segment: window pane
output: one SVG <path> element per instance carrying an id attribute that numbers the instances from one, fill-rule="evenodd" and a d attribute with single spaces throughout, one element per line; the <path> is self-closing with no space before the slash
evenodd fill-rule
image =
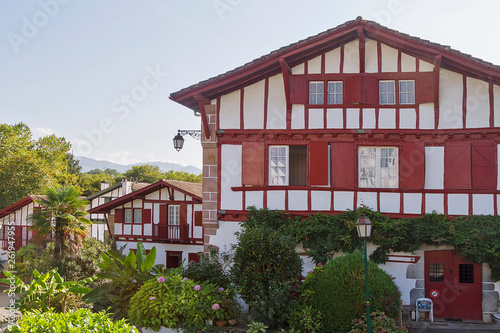
<path id="1" fill-rule="evenodd" d="M 444 282 L 444 264 L 442 263 L 429 263 L 429 281 L 432 282 Z"/>
<path id="2" fill-rule="evenodd" d="M 324 102 L 324 82 L 319 81 L 321 82 L 309 82 L 309 104 L 323 104 Z"/>
<path id="3" fill-rule="evenodd" d="M 379 96 L 380 104 L 395 104 L 395 81 L 379 81 Z"/>
<path id="4" fill-rule="evenodd" d="M 171 225 L 179 225 L 180 223 L 180 206 L 176 205 L 169 205 L 168 208 L 168 224 Z"/>
<path id="5" fill-rule="evenodd" d="M 328 104 L 342 104 L 342 82 L 340 81 L 332 81 L 328 82 Z"/>
<path id="6" fill-rule="evenodd" d="M 474 283 L 474 265 L 472 264 L 459 264 L 459 283 Z"/>
<path id="7" fill-rule="evenodd" d="M 398 163 L 397 148 L 391 147 L 359 147 L 359 187 L 366 187 L 391 188 L 398 188 Z"/>
<path id="8" fill-rule="evenodd" d="M 132 223 L 132 210 L 130 209 L 125 209 L 125 221 L 123 222 L 128 223 Z"/>
<path id="9" fill-rule="evenodd" d="M 134 223 L 142 223 L 142 209 L 135 209 L 134 212 Z"/>
<path id="10" fill-rule="evenodd" d="M 270 158 L 269 161 L 269 185 L 287 185 L 287 151 L 288 147 L 284 146 L 270 146 L 269 149 Z"/>
<path id="11" fill-rule="evenodd" d="M 399 83 L 399 92 L 400 104 L 414 104 L 415 102 L 415 85 L 414 80 L 400 80 Z"/>

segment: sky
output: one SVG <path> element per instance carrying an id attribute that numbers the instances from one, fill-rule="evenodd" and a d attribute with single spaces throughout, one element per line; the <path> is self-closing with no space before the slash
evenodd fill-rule
<path id="1" fill-rule="evenodd" d="M 0 0 L 0 123 L 13 124 L 24 122 L 30 127 L 35 138 L 52 133 L 71 141 L 73 154 L 122 164 L 161 161 L 201 167 L 201 143 L 188 136 L 180 153 L 174 150 L 172 140 L 178 129 L 200 129 L 200 119 L 190 110 L 170 100 L 170 94 L 193 84 L 228 71 L 279 48 L 324 31 L 360 16 L 401 32 L 442 44 L 500 66 L 500 48 L 498 26 L 500 1 L 424 0 L 353 0 L 349 1 L 321 0 L 177 0 Z"/>

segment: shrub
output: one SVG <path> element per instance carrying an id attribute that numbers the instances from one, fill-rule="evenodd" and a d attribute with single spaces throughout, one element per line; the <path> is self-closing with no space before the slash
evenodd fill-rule
<path id="1" fill-rule="evenodd" d="M 292 283 L 298 280 L 301 270 L 301 260 L 295 250 L 295 241 L 289 236 L 284 235 L 279 231 L 268 227 L 257 225 L 259 226 L 248 227 L 238 234 L 239 243 L 235 246 L 234 263 L 230 271 L 234 282 L 240 289 L 240 294 L 250 307 L 250 313 L 254 320 L 264 322 L 267 326 L 278 327 L 284 323 L 288 314 L 291 298 Z"/>
<path id="2" fill-rule="evenodd" d="M 48 332 L 57 333 L 84 333 L 88 332 L 103 333 L 138 333 L 138 330 L 124 321 L 113 322 L 104 312 L 94 313 L 87 309 L 82 309 L 69 313 L 54 313 L 50 311 L 43 313 L 36 311 L 24 313 L 18 323 L 10 328 L 10 333 L 44 333 Z"/>
<path id="3" fill-rule="evenodd" d="M 308 295 L 308 303 L 324 314 L 323 324 L 325 332 L 345 332 L 350 330 L 350 324 L 355 318 L 359 318 L 366 311 L 365 296 L 364 263 L 363 255 L 358 250 L 351 254 L 347 254 L 329 261 L 323 268 L 323 271 L 311 279 L 307 279 L 302 287 Z M 384 312 L 390 317 L 396 317 L 401 313 L 401 307 L 400 292 L 390 276 L 372 262 L 368 262 L 371 310 Z"/>
<path id="4" fill-rule="evenodd" d="M 223 265 L 219 260 L 219 256 L 229 256 L 226 254 L 218 254 L 213 250 L 208 257 L 201 254 L 199 262 L 191 261 L 183 268 L 182 272 L 182 276 L 200 282 L 206 282 L 210 283 L 226 288 L 230 287 L 231 282 L 229 276 L 225 271 Z"/>
<path id="5" fill-rule="evenodd" d="M 234 319 L 232 310 L 235 302 L 233 292 L 209 283 L 199 283 L 179 275 L 172 274 L 165 276 L 161 276 L 146 282 L 131 299 L 129 315 L 131 322 L 157 330 L 162 326 L 169 328 L 182 327 L 203 327 L 206 320 L 225 320 Z"/>
<path id="6" fill-rule="evenodd" d="M 310 306 L 303 304 L 299 304 L 295 306 L 290 315 L 289 321 L 290 327 L 294 332 L 301 333 L 317 333 L 321 332 L 322 326 L 322 315 L 320 311 Z"/>
<path id="7" fill-rule="evenodd" d="M 371 313 L 370 320 L 372 333 L 373 332 L 403 333 L 409 331 L 404 327 L 398 327 L 394 319 L 390 318 L 382 312 L 377 311 Z M 367 332 L 367 328 L 366 315 L 364 315 L 359 319 L 355 319 L 352 324 L 352 330 L 348 333 L 362 333 Z"/>

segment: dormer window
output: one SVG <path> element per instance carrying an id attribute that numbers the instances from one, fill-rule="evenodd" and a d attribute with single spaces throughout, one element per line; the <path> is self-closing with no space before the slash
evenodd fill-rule
<path id="1" fill-rule="evenodd" d="M 325 102 L 325 81 L 309 81 L 309 104 L 312 105 L 337 104 L 343 104 L 343 81 L 326 81 L 327 89 L 327 98 Z"/>

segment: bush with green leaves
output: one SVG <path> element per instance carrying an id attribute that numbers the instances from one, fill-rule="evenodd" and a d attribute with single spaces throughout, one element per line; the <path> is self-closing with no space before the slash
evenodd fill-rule
<path id="1" fill-rule="evenodd" d="M 351 254 L 346 254 L 331 260 L 323 267 L 321 272 L 310 279 L 306 279 L 302 287 L 308 298 L 306 302 L 324 314 L 323 327 L 325 332 L 346 332 L 350 330 L 352 321 L 356 318 L 360 318 L 366 310 L 365 297 L 364 258 L 360 251 L 356 251 Z M 375 311 L 382 311 L 390 317 L 398 317 L 402 309 L 400 293 L 391 276 L 381 269 L 374 262 L 369 261 L 368 266 L 371 309 Z"/>
<path id="2" fill-rule="evenodd" d="M 201 328 L 205 326 L 206 320 L 226 320 L 235 319 L 229 308 L 231 302 L 235 302 L 233 292 L 209 283 L 199 283 L 172 273 L 165 276 L 160 276 L 146 282 L 131 299 L 130 305 L 129 318 L 131 322 L 157 330 L 162 326 L 169 328 L 183 327 L 192 328 Z"/>
<path id="3" fill-rule="evenodd" d="M 90 307 L 90 304 L 86 304 L 82 299 L 83 295 L 91 291 L 91 289 L 84 286 L 96 278 L 94 276 L 80 281 L 64 281 L 55 268 L 45 274 L 41 274 L 35 269 L 33 272 L 33 278 L 28 285 L 15 275 L 7 271 L 4 272 L 6 278 L 0 279 L 0 283 L 2 283 L 15 286 L 14 291 L 15 294 L 20 294 L 20 298 L 16 302 L 16 308 L 23 312 L 37 309 L 43 312 L 48 311 L 51 307 L 57 312 L 66 312 L 85 307 Z M 9 293 L 12 290 L 8 289 L 3 292 Z"/>
<path id="4" fill-rule="evenodd" d="M 293 283 L 297 282 L 300 276 L 302 263 L 295 249 L 296 242 L 290 236 L 286 236 L 278 230 L 259 225 L 245 227 L 238 235 L 238 242 L 234 249 L 234 263 L 231 269 L 232 280 L 239 288 L 239 292 L 243 300 L 249 305 L 250 313 L 253 319 L 264 323 L 273 328 L 282 326 L 286 321 L 292 299 L 291 293 Z"/>
<path id="5" fill-rule="evenodd" d="M 301 302 L 294 306 L 291 312 L 288 320 L 290 327 L 294 332 L 301 333 L 317 333 L 321 332 L 322 328 L 322 320 L 323 316 L 320 310 L 318 310 Z"/>
<path id="6" fill-rule="evenodd" d="M 208 282 L 229 289 L 231 282 L 229 275 L 226 271 L 222 261 L 230 255 L 226 253 L 219 253 L 212 251 L 208 256 L 204 255 L 200 255 L 199 262 L 191 261 L 183 267 L 182 272 L 183 276 L 199 282 Z"/>
<path id="7" fill-rule="evenodd" d="M 267 332 L 268 326 L 261 322 L 253 321 L 248 326 L 246 333 L 263 333 Z"/>
<path id="8" fill-rule="evenodd" d="M 387 316 L 384 312 L 377 311 L 371 313 L 370 320 L 371 328 L 372 332 L 381 332 L 400 333 L 404 333 L 409 331 L 406 327 L 398 327 L 395 320 Z M 352 322 L 352 330 L 348 333 L 363 333 L 367 332 L 367 325 L 366 314 L 360 318 L 356 319 Z"/>
<path id="9" fill-rule="evenodd" d="M 130 306 L 130 299 L 145 282 L 156 277 L 149 273 L 152 271 L 156 257 L 156 247 L 152 248 L 149 254 L 146 254 L 146 250 L 141 242 L 137 242 L 137 254 L 130 249 L 127 257 L 118 251 L 111 250 L 106 253 L 101 254 L 103 261 L 97 265 L 103 270 L 103 273 L 97 274 L 98 279 L 106 279 L 106 283 L 96 288 L 89 293 L 85 295 L 85 299 L 93 303 L 111 303 L 111 310 L 114 314 L 115 319 L 126 317 Z"/>
<path id="10" fill-rule="evenodd" d="M 8 332 L 15 333 L 85 333 L 89 332 L 100 333 L 140 333 L 135 327 L 128 324 L 123 320 L 115 322 L 104 312 L 94 313 L 87 309 L 81 309 L 73 312 L 65 313 L 56 313 L 51 311 L 43 312 L 36 311 L 24 313 L 16 325 L 12 326 Z"/>

